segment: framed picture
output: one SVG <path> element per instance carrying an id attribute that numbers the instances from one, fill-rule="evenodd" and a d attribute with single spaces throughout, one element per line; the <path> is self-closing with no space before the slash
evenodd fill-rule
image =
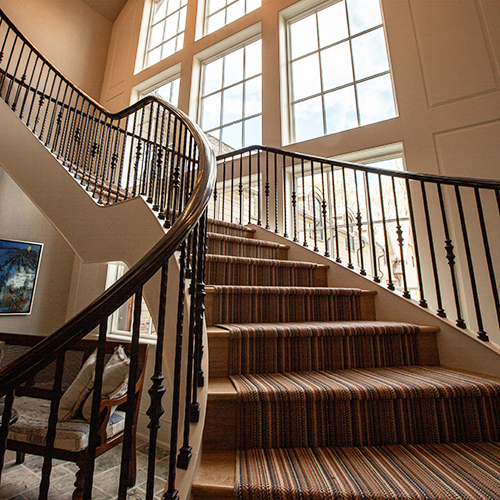
<path id="1" fill-rule="evenodd" d="M 38 272 L 43 246 L 44 244 L 0 239 L 0 314 L 30 314 L 32 306 Z"/>

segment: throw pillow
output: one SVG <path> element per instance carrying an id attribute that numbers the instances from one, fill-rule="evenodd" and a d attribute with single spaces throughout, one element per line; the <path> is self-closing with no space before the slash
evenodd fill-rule
<path id="1" fill-rule="evenodd" d="M 104 367 L 101 396 L 102 399 L 110 399 L 122 397 L 127 391 L 128 387 L 128 379 L 130 360 L 126 354 L 122 345 L 116 347 L 112 356 Z M 88 396 L 82 408 L 82 414 L 85 419 L 90 422 L 91 416 L 93 396 L 93 389 Z M 113 412 L 116 407 L 112 407 Z"/>
<path id="2" fill-rule="evenodd" d="M 97 351 L 94 351 L 87 359 L 75 379 L 62 396 L 59 405 L 58 416 L 58 420 L 62 422 L 70 420 L 75 417 L 88 395 L 92 389 L 94 383 L 95 367 L 96 363 Z"/>

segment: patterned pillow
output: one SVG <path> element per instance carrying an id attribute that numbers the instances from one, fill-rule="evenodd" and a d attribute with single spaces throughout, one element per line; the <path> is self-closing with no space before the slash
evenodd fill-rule
<path id="1" fill-rule="evenodd" d="M 94 351 L 87 359 L 74 381 L 72 383 L 64 393 L 60 400 L 58 414 L 58 421 L 64 422 L 70 420 L 76 416 L 86 398 L 92 389 L 94 383 L 95 367 L 96 363 L 97 351 Z"/>
<path id="2" fill-rule="evenodd" d="M 128 379 L 130 360 L 126 354 L 122 345 L 116 347 L 113 354 L 107 363 L 104 368 L 101 395 L 102 399 L 110 399 L 122 397 L 127 391 L 128 387 Z M 89 423 L 91 418 L 93 394 L 93 389 L 88 396 L 82 408 L 82 415 Z M 113 412 L 116 407 L 112 407 Z"/>

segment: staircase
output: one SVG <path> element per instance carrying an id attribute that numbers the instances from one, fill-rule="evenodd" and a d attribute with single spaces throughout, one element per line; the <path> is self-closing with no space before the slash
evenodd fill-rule
<path id="1" fill-rule="evenodd" d="M 325 266 L 286 260 L 287 246 L 255 239 L 251 228 L 211 220 L 208 235 L 206 316 L 209 338 L 210 382 L 201 467 L 191 491 L 194 499 L 236 498 L 248 500 L 305 498 L 380 499 L 500 499 L 500 383 L 440 366 L 436 337 L 439 328 L 375 321 L 374 292 L 328 287 Z"/>

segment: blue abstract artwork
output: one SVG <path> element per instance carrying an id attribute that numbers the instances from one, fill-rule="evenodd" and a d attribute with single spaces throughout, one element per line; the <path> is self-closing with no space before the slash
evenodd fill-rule
<path id="1" fill-rule="evenodd" d="M 0 314 L 30 314 L 32 306 L 39 264 L 43 247 L 43 244 L 0 239 Z"/>

